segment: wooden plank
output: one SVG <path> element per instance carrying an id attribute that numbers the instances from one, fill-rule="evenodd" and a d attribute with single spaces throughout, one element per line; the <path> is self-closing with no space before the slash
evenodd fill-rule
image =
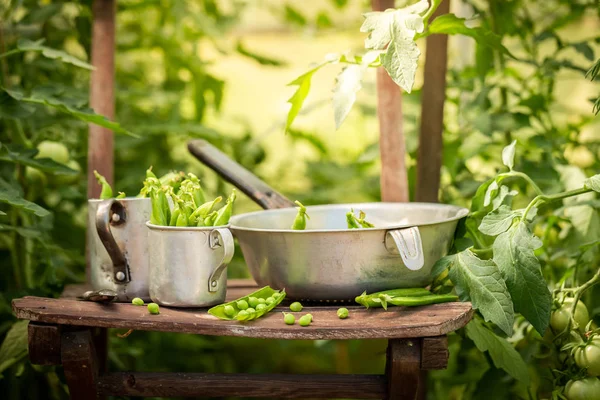
<path id="1" fill-rule="evenodd" d="M 61 356 L 66 380 L 69 387 L 70 397 L 73 400 L 84 400 L 101 399 L 97 392 L 98 374 L 98 368 L 96 354 L 93 346 L 92 335 L 88 329 L 63 332 L 61 344 Z"/>
<path id="2" fill-rule="evenodd" d="M 386 389 L 386 378 L 381 375 L 303 375 L 281 374 L 215 374 L 193 373 L 126 373 L 111 373 L 101 378 L 99 382 L 99 389 L 102 394 L 121 396 L 158 397 L 245 397 L 301 398 L 384 398 Z"/>
<path id="3" fill-rule="evenodd" d="M 95 68 L 91 75 L 90 98 L 90 106 L 95 112 L 103 115 L 112 120 L 115 114 L 114 97 L 114 70 L 116 0 L 94 0 L 92 6 L 93 21 L 91 47 L 91 61 Z M 97 183 L 92 171 L 96 170 L 107 178 L 108 182 L 113 184 L 113 133 L 109 130 L 90 123 L 88 142 L 88 198 L 99 198 L 101 187 Z"/>
<path id="4" fill-rule="evenodd" d="M 421 356 L 421 370 L 437 370 L 444 369 L 447 367 L 449 355 L 447 336 L 434 337 L 427 337 L 422 339 Z"/>
<path id="5" fill-rule="evenodd" d="M 424 82 L 422 91 L 420 135 L 417 162 L 416 201 L 423 202 L 438 202 L 440 180 L 443 152 L 443 120 L 445 97 L 447 61 L 447 44 L 448 36 L 435 34 L 427 37 L 426 42 L 426 58 L 424 72 Z M 431 18 L 449 13 L 450 0 L 444 0 Z"/>
<path id="6" fill-rule="evenodd" d="M 405 142 L 403 128 L 403 121 L 401 91 L 389 76 L 382 66 L 377 71 L 377 93 L 378 101 L 377 110 L 380 128 L 380 151 L 382 168 L 381 173 L 381 187 L 382 201 L 395 202 L 409 202 L 409 193 L 407 173 L 405 162 Z M 383 11 L 394 6 L 394 0 L 372 0 L 372 7 L 374 11 Z"/>
<path id="7" fill-rule="evenodd" d="M 94 0 L 92 4 L 92 22 L 91 61 L 95 68 L 91 73 L 90 92 L 90 106 L 96 113 L 101 114 L 112 120 L 114 119 L 114 71 L 116 0 Z M 101 187 L 97 182 L 93 172 L 96 170 L 106 178 L 111 185 L 114 183 L 113 156 L 113 131 L 90 123 L 88 138 L 87 183 L 87 198 L 99 198 Z M 91 281 L 89 244 L 86 237 L 86 281 Z"/>
<path id="8" fill-rule="evenodd" d="M 49 325 L 31 322 L 28 325 L 28 338 L 29 358 L 32 364 L 41 365 L 59 365 L 61 362 L 61 327 L 56 325 Z"/>
<path id="9" fill-rule="evenodd" d="M 285 306 L 279 306 L 268 315 L 257 320 L 244 323 L 236 321 L 222 321 L 208 314 L 205 309 L 180 309 L 161 307 L 160 315 L 150 315 L 146 308 L 124 303 L 104 304 L 82 301 L 33 297 L 26 297 L 13 300 L 13 309 L 18 318 L 47 323 L 96 327 L 175 332 L 211 335 L 282 339 L 355 339 L 423 337 L 440 336 L 460 328 L 467 324 L 473 314 L 470 303 L 455 302 L 418 307 L 394 307 L 385 311 L 381 309 L 365 309 L 361 306 L 349 305 L 350 317 L 344 320 L 337 318 L 336 311 L 339 305 L 327 306 L 306 306 L 302 313 L 311 313 L 315 319 L 309 327 L 291 326 L 283 324 L 281 312 L 290 310 Z"/>
<path id="10" fill-rule="evenodd" d="M 406 400 L 414 400 L 417 396 L 420 384 L 421 376 L 421 372 L 420 368 L 421 362 L 421 357 L 420 340 L 416 339 L 405 339 L 401 340 L 390 340 L 388 344 L 386 366 L 386 372 L 388 387 L 387 400 L 394 400 L 399 399 Z"/>
<path id="11" fill-rule="evenodd" d="M 226 299 L 229 301 L 239 298 L 253 291 L 258 290 L 258 286 L 254 280 L 250 279 L 229 279 L 227 282 L 227 294 Z M 76 284 L 66 285 L 60 297 L 62 299 L 75 299 L 82 295 L 85 291 L 92 290 L 92 285 L 88 283 L 86 284 Z"/>

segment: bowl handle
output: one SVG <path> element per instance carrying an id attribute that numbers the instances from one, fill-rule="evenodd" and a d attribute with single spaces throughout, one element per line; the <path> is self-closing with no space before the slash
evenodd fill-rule
<path id="1" fill-rule="evenodd" d="M 114 199 L 108 199 L 101 202 L 97 210 L 95 218 L 96 231 L 101 241 L 109 255 L 113 264 L 113 271 L 114 283 L 119 284 L 127 283 L 131 280 L 127 259 L 116 241 L 111 230 L 111 226 L 120 225 L 126 223 L 126 215 L 125 208 L 122 203 Z"/>
<path id="2" fill-rule="evenodd" d="M 214 250 L 220 247 L 223 247 L 224 251 L 223 257 L 218 265 L 210 275 L 208 283 L 209 289 L 208 287 L 209 292 L 217 292 L 219 288 L 218 280 L 232 258 L 234 253 L 234 242 L 233 237 L 229 229 L 223 228 L 219 228 L 211 231 L 209 237 L 209 242 L 210 248 Z"/>
<path id="3" fill-rule="evenodd" d="M 409 228 L 390 230 L 386 232 L 386 247 L 390 253 L 400 255 L 406 267 L 411 270 L 420 270 L 424 264 L 424 258 L 421 237 L 418 227 L 411 227 Z M 391 238 L 395 246 L 387 246 L 388 238 Z"/>

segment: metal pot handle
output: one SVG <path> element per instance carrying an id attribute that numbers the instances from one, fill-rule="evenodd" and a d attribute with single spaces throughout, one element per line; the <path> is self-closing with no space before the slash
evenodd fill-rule
<path id="1" fill-rule="evenodd" d="M 420 270 L 424 264 L 424 258 L 421 237 L 418 227 L 411 227 L 402 229 L 390 230 L 386 232 L 386 247 L 390 253 L 399 254 L 401 257 L 405 266 L 411 270 Z M 395 246 L 388 246 L 388 237 L 391 238 Z"/>
<path id="2" fill-rule="evenodd" d="M 219 228 L 211 231 L 209 237 L 209 247 L 214 250 L 220 247 L 224 247 L 224 254 L 222 259 L 219 264 L 210 275 L 208 284 L 209 288 L 208 287 L 209 292 L 214 292 L 218 291 L 219 287 L 218 281 L 221 275 L 231 260 L 234 254 L 234 239 L 228 228 Z"/>
<path id="3" fill-rule="evenodd" d="M 116 242 L 111 231 L 111 225 L 116 226 L 126 222 L 126 215 L 125 208 L 122 203 L 114 199 L 108 199 L 101 202 L 97 210 L 95 219 L 97 232 L 100 239 L 111 259 L 113 264 L 113 276 L 116 284 L 122 284 L 130 282 L 130 275 L 128 261 Z"/>

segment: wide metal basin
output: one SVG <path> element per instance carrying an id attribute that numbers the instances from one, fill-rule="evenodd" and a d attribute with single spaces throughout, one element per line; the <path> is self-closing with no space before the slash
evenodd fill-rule
<path id="1" fill-rule="evenodd" d="M 467 209 L 455 206 L 429 203 L 363 203 L 314 206 L 306 207 L 310 218 L 305 231 L 295 231 L 290 229 L 297 211 L 293 208 L 274 209 L 238 215 L 232 218 L 230 229 L 238 239 L 246 262 L 253 277 L 259 285 L 268 285 L 277 289 L 285 289 L 289 297 L 297 299 L 318 300 L 349 300 L 365 291 L 370 292 L 405 287 L 423 287 L 431 282 L 431 270 L 436 261 L 447 254 L 451 246 L 458 221 L 469 213 Z M 376 228 L 350 230 L 346 224 L 346 212 L 363 210 L 367 215 L 367 220 L 375 224 Z"/>

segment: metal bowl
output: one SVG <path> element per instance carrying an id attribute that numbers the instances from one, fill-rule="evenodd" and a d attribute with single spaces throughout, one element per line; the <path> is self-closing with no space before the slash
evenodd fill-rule
<path id="1" fill-rule="evenodd" d="M 455 206 L 430 203 L 364 203 L 360 204 L 341 204 L 306 207 L 310 218 L 305 231 L 295 231 L 290 229 L 297 212 L 294 208 L 268 210 L 238 215 L 232 218 L 230 229 L 238 239 L 246 262 L 253 277 L 259 285 L 267 285 L 279 289 L 285 289 L 289 297 L 297 299 L 316 300 L 350 300 L 364 291 L 371 292 L 404 287 L 423 287 L 431 282 L 431 269 L 437 260 L 446 255 L 451 246 L 458 220 L 469 214 L 467 209 Z M 364 211 L 376 228 L 362 229 L 346 229 L 346 213 L 352 209 Z"/>

